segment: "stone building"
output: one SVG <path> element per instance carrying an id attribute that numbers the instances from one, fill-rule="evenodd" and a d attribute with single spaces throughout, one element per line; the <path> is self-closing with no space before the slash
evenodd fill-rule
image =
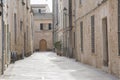
<path id="1" fill-rule="evenodd" d="M 77 60 L 78 60 L 83 63 L 91 65 L 97 68 L 99 68 L 105 71 L 115 75 L 118 76 L 120 76 L 120 43 L 120 39 L 119 28 L 120 30 L 119 17 L 120 12 L 119 10 L 120 0 L 75 0 L 75 20 L 74 20 L 76 24 L 76 36 Z"/>
<path id="2" fill-rule="evenodd" d="M 0 11 L 0 35 L 1 36 L 0 41 L 0 60 L 1 64 L 0 62 L 0 68 L 2 68 L 2 44 L 3 46 L 2 39 L 2 22 L 1 24 L 2 20 L 2 14 L 1 16 L 2 11 Z M 0 75 L 2 73 L 2 69 L 0 69 Z M 0 10 L 2 9 L 1 5 L 0 7 Z M 1 4 L 1 3 L 0 2 L 0 4 Z"/>
<path id="3" fill-rule="evenodd" d="M 56 34 L 57 29 L 56 31 L 58 23 L 58 0 L 53 0 L 53 43 L 57 42 L 57 37 L 56 39 L 57 36 L 57 32 Z"/>
<path id="4" fill-rule="evenodd" d="M 1 36 L 0 41 L 0 74 L 3 74 L 5 69 L 7 68 L 10 63 L 10 59 L 11 61 L 10 56 L 11 56 L 10 53 L 10 44 L 9 40 L 10 42 L 9 38 L 10 40 L 9 33 L 10 31 L 8 23 L 8 0 L 3 0 L 5 1 L 1 0 L 0 3 L 0 38 Z"/>
<path id="5" fill-rule="evenodd" d="M 0 38 L 1 36 L 0 41 L 0 53 L 1 51 L 0 58 L 0 73 L 2 73 L 3 74 L 5 69 L 7 68 L 10 63 L 11 59 L 11 52 L 16 52 L 17 54 L 17 59 L 20 59 L 24 57 L 24 55 L 26 56 L 30 55 L 33 51 L 33 35 L 32 37 L 33 31 L 32 32 L 33 22 L 33 15 L 30 4 L 30 0 L 2 0 L 4 5 L 0 7 L 2 9 L 3 6 L 3 16 L 2 17 L 1 13 L 2 11 L 0 11 L 0 21 L 1 19 L 0 24 Z M 2 21 L 3 18 L 3 23 Z"/>
<path id="6" fill-rule="evenodd" d="M 59 40 L 62 44 L 62 48 L 60 53 L 65 56 L 73 58 L 71 57 L 75 57 L 74 52 L 75 54 L 75 30 L 73 19 L 74 21 L 75 16 L 74 11 L 75 13 L 74 6 L 74 0 L 54 0 L 53 3 L 53 19 L 54 25 L 53 23 L 54 27 L 54 39 L 57 39 L 53 42 L 58 42 Z"/>
<path id="7" fill-rule="evenodd" d="M 56 7 L 58 6 L 58 13 L 54 12 L 57 11 L 56 8 L 53 8 L 53 17 L 55 17 L 57 15 L 59 16 L 58 20 L 55 18 L 53 18 L 54 24 L 54 37 L 58 39 L 55 41 L 62 41 L 63 49 L 63 55 L 67 56 L 71 54 L 70 52 L 72 51 L 72 56 L 73 57 L 77 60 L 83 63 L 88 64 L 97 68 L 99 68 L 107 72 L 115 75 L 120 77 L 120 36 L 119 32 L 120 30 L 120 26 L 119 21 L 120 21 L 119 17 L 120 11 L 119 7 L 120 3 L 120 0 L 58 0 L 57 5 L 54 2 L 53 6 Z M 68 46 L 72 46 L 72 49 Z M 68 54 L 65 52 L 68 51 Z M 59 22 L 55 22 L 55 21 L 57 21 Z M 71 29 L 71 31 L 68 30 Z M 65 31 L 67 30 L 68 32 Z"/>
<path id="8" fill-rule="evenodd" d="M 61 4 L 60 6 L 60 1 L 58 0 L 53 0 L 53 39 L 54 47 L 54 51 L 59 53 L 59 55 L 63 55 L 63 26 L 60 27 L 61 24 L 62 26 L 62 20 L 63 18 L 61 14 L 62 12 L 61 13 L 62 10 L 60 8 Z M 62 50 L 58 51 L 55 46 L 55 45 L 58 41 L 59 42 L 62 44 Z"/>
<path id="9" fill-rule="evenodd" d="M 51 13 L 49 8 L 47 4 L 36 4 L 32 5 L 32 7 L 34 15 L 34 26 L 35 24 L 34 29 L 34 51 L 51 51 L 53 48 L 53 36 L 51 35 L 53 35 L 52 31 L 53 33 L 52 26 L 52 13 Z"/>
<path id="10" fill-rule="evenodd" d="M 20 58 L 24 55 L 27 56 L 32 53 L 32 48 L 31 50 L 32 42 L 31 44 L 32 39 L 31 35 L 32 33 L 32 29 L 33 25 L 31 25 L 32 18 L 31 18 L 32 16 L 31 15 L 32 13 L 30 4 L 30 0 L 24 0 L 14 1 L 15 0 L 9 2 L 9 26 L 12 28 L 10 28 L 11 44 L 11 51 L 16 51 L 18 55 L 18 58 Z"/>
<path id="11" fill-rule="evenodd" d="M 54 43 L 59 42 L 61 42 L 61 46 L 62 44 L 61 49 L 60 53 L 62 53 L 60 55 L 68 56 L 68 41 L 69 33 L 68 32 L 70 31 L 67 30 L 69 25 L 69 21 L 68 20 L 69 18 L 67 14 L 69 13 L 68 4 L 69 1 L 67 0 L 56 0 L 55 2 L 54 0 L 53 7 L 54 7 L 53 10 L 53 16 L 58 18 L 54 18 L 54 25 L 53 23 L 54 27 L 54 33 L 55 35 L 54 36 L 56 40 L 55 39 Z"/>

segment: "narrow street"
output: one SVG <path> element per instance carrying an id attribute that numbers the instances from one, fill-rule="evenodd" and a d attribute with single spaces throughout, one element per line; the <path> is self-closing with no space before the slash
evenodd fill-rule
<path id="1" fill-rule="evenodd" d="M 63 57 L 58 56 L 54 53 L 50 52 L 38 52 L 40 53 L 35 53 L 31 56 L 22 60 L 15 62 L 15 64 L 11 64 L 7 70 L 6 70 L 4 75 L 3 76 L 2 75 L 0 80 L 119 80 L 117 79 L 113 76 L 101 71 L 101 70 L 96 69 L 90 66 L 86 65 L 80 63 L 75 61 L 75 60 Z"/>

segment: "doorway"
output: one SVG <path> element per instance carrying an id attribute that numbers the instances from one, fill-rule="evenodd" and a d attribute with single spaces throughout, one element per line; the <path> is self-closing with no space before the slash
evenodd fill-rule
<path id="1" fill-rule="evenodd" d="M 107 67 L 109 66 L 109 58 L 108 45 L 108 33 L 107 29 L 108 31 L 107 18 L 103 18 L 102 22 L 102 26 L 103 36 L 103 64 L 106 68 Z"/>
<path id="2" fill-rule="evenodd" d="M 39 50 L 42 51 L 46 51 L 47 49 L 47 41 L 43 39 L 41 41 L 40 39 L 39 46 Z"/>

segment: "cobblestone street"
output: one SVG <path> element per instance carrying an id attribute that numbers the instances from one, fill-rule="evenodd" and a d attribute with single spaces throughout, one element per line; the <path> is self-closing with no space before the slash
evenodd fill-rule
<path id="1" fill-rule="evenodd" d="M 31 56 L 22 60 L 15 62 L 15 64 L 11 64 L 7 70 L 6 70 L 4 75 L 2 76 L 1 76 L 0 80 L 120 80 L 118 79 L 113 76 L 101 71 L 101 70 L 96 69 L 90 66 L 86 65 L 80 63 L 75 61 L 75 60 L 63 57 L 55 56 L 57 55 L 51 52 L 38 52 L 40 53 L 35 53 Z"/>

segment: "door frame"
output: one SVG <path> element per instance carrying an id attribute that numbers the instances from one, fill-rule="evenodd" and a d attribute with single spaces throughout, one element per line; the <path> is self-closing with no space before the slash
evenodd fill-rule
<path id="1" fill-rule="evenodd" d="M 39 42 L 39 50 L 42 51 L 46 51 L 47 49 L 47 41 L 45 39 L 41 39 Z M 40 43 L 45 42 L 45 46 L 44 44 L 45 48 L 46 49 L 41 50 L 41 46 L 44 46 Z"/>
<path id="2" fill-rule="evenodd" d="M 105 67 L 109 67 L 109 48 L 108 44 L 109 46 L 108 41 L 108 19 L 109 18 L 105 17 L 103 18 L 102 19 L 102 30 L 103 44 L 103 66 Z"/>

